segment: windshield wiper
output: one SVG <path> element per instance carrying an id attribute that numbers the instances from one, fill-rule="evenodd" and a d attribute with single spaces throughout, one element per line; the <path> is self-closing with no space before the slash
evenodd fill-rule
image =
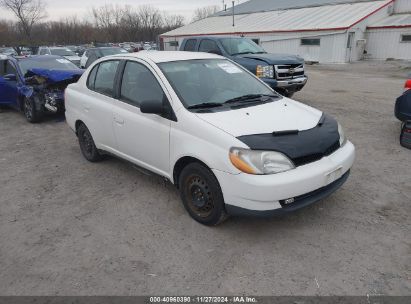
<path id="1" fill-rule="evenodd" d="M 271 98 L 278 98 L 280 97 L 276 95 L 258 94 L 248 94 L 250 95 L 246 95 L 231 99 L 224 102 L 224 104 L 229 104 L 241 102 L 243 103 L 248 102 L 265 102 L 269 100 Z M 263 99 L 263 97 L 266 97 L 266 99 Z"/>
<path id="2" fill-rule="evenodd" d="M 187 109 L 202 109 L 218 107 L 224 106 L 220 103 L 199 103 L 201 104 L 191 105 L 193 106 L 188 106 Z"/>

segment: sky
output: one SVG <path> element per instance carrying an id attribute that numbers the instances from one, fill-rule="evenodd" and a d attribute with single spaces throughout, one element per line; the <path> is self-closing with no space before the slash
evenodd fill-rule
<path id="1" fill-rule="evenodd" d="M 117 4 L 121 5 L 125 4 L 135 6 L 149 4 L 158 8 L 171 14 L 179 14 L 184 16 L 187 21 L 191 20 L 193 13 L 196 8 L 212 5 L 217 5 L 223 7 L 223 0 L 158 0 L 112 0 L 108 1 L 102 0 L 43 0 L 47 6 L 48 20 L 58 20 L 65 17 L 74 15 L 81 19 L 89 16 L 90 9 L 94 6 L 101 6 L 107 3 L 115 5 Z M 14 19 L 13 15 L 5 10 L 4 8 L 0 8 L 0 14 L 1 18 Z M 224 1 L 231 4 L 231 0 Z M 236 0 L 237 5 L 238 0 Z"/>

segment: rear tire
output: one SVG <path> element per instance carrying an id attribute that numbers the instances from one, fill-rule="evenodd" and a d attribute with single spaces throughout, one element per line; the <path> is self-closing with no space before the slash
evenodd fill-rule
<path id="1" fill-rule="evenodd" d="M 90 132 L 87 127 L 83 124 L 81 124 L 78 129 L 77 132 L 80 148 L 83 155 L 88 161 L 93 162 L 97 162 L 102 160 L 102 157 L 97 148 L 95 145 L 94 141 Z"/>
<path id="2" fill-rule="evenodd" d="M 198 163 L 191 163 L 184 168 L 180 174 L 179 183 L 180 194 L 185 208 L 192 218 L 196 221 L 204 225 L 213 226 L 220 224 L 228 218 L 225 208 L 225 204 L 222 192 L 218 181 L 212 172 L 204 166 Z"/>
<path id="3" fill-rule="evenodd" d="M 29 97 L 31 98 L 26 97 L 25 99 L 24 97 L 23 111 L 27 121 L 31 123 L 37 123 L 41 121 L 43 117 L 43 113 L 42 111 L 38 111 L 36 108 L 35 100 L 33 99 L 36 97 Z"/>

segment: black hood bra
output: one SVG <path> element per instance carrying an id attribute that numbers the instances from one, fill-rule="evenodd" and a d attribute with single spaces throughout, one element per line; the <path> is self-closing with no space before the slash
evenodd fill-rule
<path id="1" fill-rule="evenodd" d="M 330 155 L 340 148 L 340 137 L 338 129 L 338 124 L 336 120 L 330 116 L 323 114 L 317 126 L 311 129 L 303 131 L 293 130 L 269 133 L 270 134 L 261 134 L 241 136 L 237 138 L 248 146 L 253 150 L 272 151 L 281 152 L 293 161 L 296 167 L 308 164 L 319 160 L 326 156 Z"/>

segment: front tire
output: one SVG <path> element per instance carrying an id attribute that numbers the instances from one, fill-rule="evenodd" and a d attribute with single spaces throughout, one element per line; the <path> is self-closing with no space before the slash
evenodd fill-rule
<path id="1" fill-rule="evenodd" d="M 185 208 L 192 218 L 203 225 L 211 226 L 215 226 L 223 222 L 227 217 L 223 195 L 218 181 L 212 172 L 204 166 L 198 163 L 192 163 L 184 168 L 180 175 L 179 182 L 179 187 L 182 200 Z"/>
<path id="2" fill-rule="evenodd" d="M 87 127 L 83 124 L 81 124 L 78 129 L 77 132 L 80 148 L 83 155 L 88 161 L 93 162 L 97 162 L 101 160 L 102 158 L 95 144 L 91 134 Z"/>
<path id="3" fill-rule="evenodd" d="M 43 114 L 42 112 L 37 110 L 35 102 L 34 97 L 28 98 L 27 97 L 24 99 L 23 110 L 24 114 L 27 121 L 31 123 L 37 123 L 41 121 L 42 120 Z"/>

